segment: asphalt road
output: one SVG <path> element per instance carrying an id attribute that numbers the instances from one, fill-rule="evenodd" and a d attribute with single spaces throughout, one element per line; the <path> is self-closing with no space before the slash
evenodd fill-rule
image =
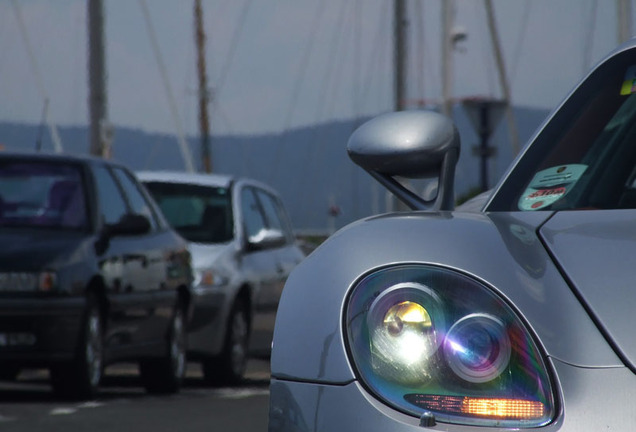
<path id="1" fill-rule="evenodd" d="M 27 371 L 22 373 L 16 382 L 0 382 L 0 431 L 12 431 L 31 432 L 39 431 L 64 432 L 138 431 L 167 432 L 179 431 L 183 432 L 219 430 L 261 432 L 267 431 L 267 417 L 269 397 L 269 362 L 261 360 L 252 360 L 249 365 L 245 381 L 236 387 L 218 388 L 203 386 L 200 369 L 197 364 L 190 364 L 185 384 L 179 394 L 168 396 L 147 395 L 140 386 L 135 365 L 120 365 L 109 368 L 98 398 L 92 401 L 70 402 L 58 399 L 54 396 L 48 383 L 47 371 Z"/>

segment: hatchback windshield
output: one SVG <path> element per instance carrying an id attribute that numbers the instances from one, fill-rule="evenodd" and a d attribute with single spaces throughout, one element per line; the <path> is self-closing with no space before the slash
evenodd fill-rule
<path id="1" fill-rule="evenodd" d="M 178 231 L 180 235 L 189 241 L 201 243 L 221 243 L 229 241 L 233 238 L 233 227 L 230 194 L 226 188 L 200 185 L 156 182 L 147 182 L 146 186 L 153 196 L 170 224 Z"/>
<path id="2" fill-rule="evenodd" d="M 85 194 L 80 171 L 77 166 L 69 164 L 12 160 L 2 160 L 0 164 L 0 226 L 40 227 L 53 228 L 78 229 L 86 228 L 87 224 L 85 201 Z"/>
<path id="3" fill-rule="evenodd" d="M 595 71 L 573 94 L 554 118 L 537 137 L 494 198 L 488 210 L 503 211 L 517 211 L 636 208 L 636 57 L 631 52 L 625 52 Z"/>

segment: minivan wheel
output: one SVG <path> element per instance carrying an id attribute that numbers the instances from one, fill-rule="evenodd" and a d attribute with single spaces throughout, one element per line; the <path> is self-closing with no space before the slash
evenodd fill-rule
<path id="1" fill-rule="evenodd" d="M 218 356 L 205 359 L 202 364 L 205 381 L 209 384 L 216 385 L 230 385 L 239 383 L 243 378 L 247 365 L 248 356 L 249 326 L 246 307 L 243 301 L 237 299 L 230 315 L 222 353 Z"/>
<path id="2" fill-rule="evenodd" d="M 168 394 L 178 392 L 180 388 L 185 375 L 186 367 L 186 342 L 187 340 L 183 309 L 177 306 L 173 315 L 168 334 L 165 356 L 159 359 L 149 359 L 141 361 L 139 365 L 142 382 L 147 392 L 158 394 Z"/>
<path id="3" fill-rule="evenodd" d="M 87 299 L 87 307 L 84 318 L 80 342 L 73 361 L 53 365 L 50 370 L 51 374 L 51 383 L 54 391 L 60 395 L 73 398 L 86 399 L 94 397 L 97 393 L 102 376 L 104 366 L 103 361 L 104 356 L 103 337 L 103 322 L 98 303 L 92 296 Z"/>

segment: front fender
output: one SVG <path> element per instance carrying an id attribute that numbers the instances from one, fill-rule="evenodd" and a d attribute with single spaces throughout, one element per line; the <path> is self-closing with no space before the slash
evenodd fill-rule
<path id="1" fill-rule="evenodd" d="M 402 263 L 417 263 L 439 265 L 469 275 L 495 290 L 512 305 L 526 322 L 547 354 L 563 362 L 584 367 L 610 367 L 622 364 L 605 341 L 554 265 L 534 232 L 551 214 L 544 212 L 499 214 L 430 212 L 415 212 L 381 216 L 359 221 L 339 231 L 309 256 L 293 271 L 286 284 L 278 310 L 271 362 L 272 376 L 276 378 L 337 384 L 350 382 L 355 378 L 346 353 L 342 317 L 347 293 L 361 277 L 377 268 Z"/>

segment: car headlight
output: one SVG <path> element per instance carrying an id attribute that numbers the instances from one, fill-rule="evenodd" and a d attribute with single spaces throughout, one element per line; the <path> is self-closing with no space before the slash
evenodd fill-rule
<path id="1" fill-rule="evenodd" d="M 50 271 L 43 271 L 41 272 L 0 272 L 0 292 L 33 292 L 37 291 L 44 292 L 49 292 L 55 289 L 57 285 L 57 273 Z"/>
<path id="2" fill-rule="evenodd" d="M 397 409 L 419 417 L 453 423 L 486 426 L 517 427 L 536 427 L 549 423 L 555 415 L 553 392 L 546 366 L 539 350 L 528 330 L 512 309 L 490 289 L 473 279 L 455 271 L 427 265 L 402 265 L 382 269 L 367 276 L 357 283 L 349 296 L 346 308 L 345 324 L 348 349 L 360 381 L 375 396 Z"/>
<path id="3" fill-rule="evenodd" d="M 223 275 L 218 271 L 214 269 L 202 269 L 196 271 L 195 274 L 194 286 L 209 287 L 214 287 L 226 285 L 229 283 L 229 278 Z"/>

